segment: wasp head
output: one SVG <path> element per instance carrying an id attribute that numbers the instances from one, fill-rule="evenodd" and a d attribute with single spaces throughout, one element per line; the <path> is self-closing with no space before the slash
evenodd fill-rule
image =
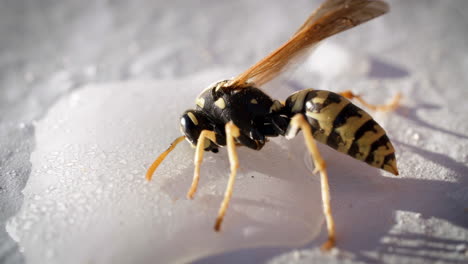
<path id="1" fill-rule="evenodd" d="M 180 130 L 185 136 L 187 140 L 193 147 L 197 146 L 200 135 L 203 130 L 207 130 L 214 131 L 213 126 L 210 121 L 203 112 L 196 110 L 188 110 L 183 113 L 180 119 Z M 204 147 L 205 151 L 211 151 L 215 153 L 218 152 L 218 145 L 210 140 L 205 138 Z"/>

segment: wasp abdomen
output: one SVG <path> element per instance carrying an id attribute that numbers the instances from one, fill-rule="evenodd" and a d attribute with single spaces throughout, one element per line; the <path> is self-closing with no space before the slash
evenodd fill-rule
<path id="1" fill-rule="evenodd" d="M 382 127 L 366 112 L 350 102 L 349 100 L 340 95 L 329 91 L 308 89 L 295 93 L 286 99 L 285 106 L 285 111 L 292 116 L 298 113 L 304 113 L 312 129 L 314 138 L 318 141 L 352 157 L 365 162 L 374 167 L 381 168 L 394 174 L 398 174 L 394 152 L 394 148 Z"/>

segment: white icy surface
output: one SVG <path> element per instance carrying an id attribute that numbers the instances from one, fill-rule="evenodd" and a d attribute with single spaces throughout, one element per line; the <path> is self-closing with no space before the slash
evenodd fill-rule
<path id="1" fill-rule="evenodd" d="M 214 232 L 212 227 L 227 181 L 229 166 L 225 150 L 218 154 L 207 154 L 202 167 L 200 187 L 194 201 L 186 200 L 185 194 L 191 182 L 194 150 L 185 141 L 165 161 L 149 183 L 144 180 L 145 170 L 158 154 L 179 134 L 178 117 L 188 107 L 193 107 L 193 100 L 202 88 L 226 75 L 211 72 L 197 75 L 187 80 L 134 82 L 86 86 L 74 92 L 54 105 L 45 117 L 36 124 L 36 148 L 31 156 L 32 172 L 24 191 L 24 201 L 21 211 L 9 223 L 8 230 L 23 249 L 28 263 L 155 263 L 178 263 L 225 251 L 260 246 L 300 246 L 312 240 L 321 229 L 323 218 L 321 213 L 318 177 L 311 177 L 304 158 L 305 153 L 300 140 L 288 142 L 284 139 L 273 140 L 260 152 L 239 148 L 241 166 L 235 188 L 234 196 L 221 233 Z"/>
<path id="2" fill-rule="evenodd" d="M 176 149 L 160 169 L 151 183 L 144 183 L 144 170 L 178 133 L 178 114 L 192 105 L 194 96 L 211 82 L 235 75 L 238 71 L 209 71 L 191 76 L 186 74 L 218 65 L 235 65 L 243 69 L 286 39 L 314 5 L 307 0 L 296 5 L 244 2 L 238 5 L 218 5 L 208 12 L 192 12 L 195 8 L 177 9 L 177 19 L 161 5 L 161 13 L 150 14 L 162 19 L 159 24 L 138 20 L 144 29 L 136 30 L 112 24 L 90 31 L 87 23 L 82 30 L 67 35 L 94 39 L 112 32 L 120 32 L 120 37 L 108 43 L 125 45 L 134 39 L 133 31 L 150 37 L 156 25 L 155 39 L 137 42 L 130 48 L 133 59 L 126 61 L 122 51 L 105 45 L 101 48 L 103 56 L 90 59 L 90 63 L 107 61 L 96 69 L 88 68 L 87 73 L 103 77 L 105 71 L 134 78 L 170 78 L 172 80 L 92 85 L 80 89 L 56 103 L 36 125 L 32 172 L 26 187 L 21 211 L 7 225 L 8 233 L 18 240 L 28 263 L 184 262 L 194 260 L 201 263 L 468 263 L 468 123 L 466 99 L 468 95 L 468 59 L 466 35 L 466 2 L 395 1 L 389 14 L 324 42 L 317 51 L 283 87 L 276 82 L 269 84 L 271 92 L 282 99 L 294 89 L 311 87 L 336 91 L 351 89 L 364 94 L 369 101 L 379 103 L 398 91 L 404 94 L 403 106 L 394 113 L 372 113 L 387 131 L 396 148 L 400 177 L 394 177 L 321 146 L 321 150 L 328 163 L 339 249 L 331 254 L 322 254 L 317 248 L 326 236 L 319 200 L 318 178 L 309 176 L 310 162 L 299 137 L 291 142 L 275 138 L 260 153 L 240 148 L 241 169 L 222 234 L 215 234 L 211 228 L 227 180 L 228 164 L 225 152 L 206 155 L 199 191 L 194 202 L 184 199 L 192 174 L 192 149 L 185 144 Z M 70 53 L 85 61 L 87 57 L 71 48 Z M 239 28 L 250 28 L 242 34 L 231 35 Z M 96 17 L 105 21 L 109 17 L 96 12 Z M 139 45 L 151 51 L 138 54 Z M 45 52 L 44 60 L 49 61 L 52 54 Z M 110 74 L 111 79 L 126 79 Z M 82 41 L 74 44 L 82 50 Z M 56 80 L 66 79 L 59 73 Z M 197 17 L 189 20 L 189 13 Z M 275 30 L 258 31 L 270 27 Z"/>
<path id="3" fill-rule="evenodd" d="M 325 263 L 355 263 L 379 260 L 391 263 L 422 263 L 439 259 L 457 262 L 465 261 L 468 236 L 466 206 L 468 202 L 466 184 L 463 179 L 467 163 L 466 117 L 457 114 L 463 107 L 442 108 L 437 111 L 415 112 L 418 107 L 437 109 L 435 105 L 421 103 L 422 98 L 431 97 L 437 102 L 422 73 L 411 78 L 391 78 L 378 83 L 364 77 L 372 73 L 372 59 L 355 55 L 336 44 L 324 44 L 317 50 L 316 61 L 335 56 L 335 64 L 328 64 L 332 73 L 328 76 L 309 63 L 297 71 L 293 79 L 307 80 L 301 83 L 287 82 L 270 84 L 272 93 L 284 97 L 295 89 L 303 88 L 311 74 L 320 76 L 317 87 L 337 86 L 346 89 L 345 80 L 355 80 L 371 101 L 378 102 L 397 91 L 403 91 L 405 95 L 402 107 L 394 113 L 374 113 L 375 118 L 384 126 L 396 147 L 400 177 L 395 177 L 322 146 L 321 150 L 329 165 L 334 215 L 336 219 L 339 249 L 327 255 L 316 250 L 326 236 L 321 209 L 318 176 L 310 176 L 311 164 L 300 136 L 290 142 L 282 138 L 273 139 L 261 152 L 238 148 L 241 166 L 232 201 L 221 233 L 214 233 L 212 226 L 227 180 L 229 166 L 225 152 L 206 155 L 199 190 L 194 201 L 186 200 L 185 195 L 191 182 L 193 151 L 187 143 L 179 146 L 162 165 L 151 183 L 145 182 L 144 173 L 149 164 L 179 134 L 178 117 L 185 109 L 193 106 L 193 98 L 210 83 L 236 74 L 234 70 L 202 72 L 182 79 L 91 85 L 79 89 L 57 102 L 35 126 L 36 147 L 31 156 L 32 172 L 24 191 L 24 201 L 21 211 L 8 223 L 7 230 L 19 243 L 28 263 L 177 263 L 196 261 L 203 263 L 234 263 L 243 258 L 251 262 L 258 256 L 262 262 L 281 263 L 307 263 L 314 261 Z M 349 67 L 355 60 L 370 68 Z M 341 76 L 340 81 L 332 81 L 332 76 Z"/>

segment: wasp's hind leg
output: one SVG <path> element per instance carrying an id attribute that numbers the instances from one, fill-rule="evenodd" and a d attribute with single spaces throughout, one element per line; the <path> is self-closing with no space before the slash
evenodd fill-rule
<path id="1" fill-rule="evenodd" d="M 398 108 L 401 98 L 401 93 L 397 93 L 393 98 L 388 104 L 381 105 L 377 105 L 371 104 L 366 101 L 359 95 L 354 94 L 351 90 L 345 90 L 345 91 L 338 93 L 342 96 L 351 100 L 355 99 L 363 105 L 368 108 L 375 111 L 392 111 Z"/>
<path id="2" fill-rule="evenodd" d="M 231 121 L 225 125 L 226 135 L 226 139 L 228 152 L 231 172 L 229 178 L 228 184 L 224 196 L 224 198 L 219 209 L 218 214 L 214 228 L 217 231 L 219 231 L 231 198 L 237 170 L 239 166 L 238 158 L 236 150 L 236 147 L 234 139 L 240 137 L 240 132 L 238 127 Z"/>
<path id="3" fill-rule="evenodd" d="M 205 144 L 206 140 L 211 140 L 212 142 L 216 142 L 216 137 L 215 132 L 208 130 L 203 130 L 200 134 L 197 142 L 195 155 L 194 162 L 195 167 L 194 172 L 193 180 L 190 188 L 187 194 L 187 198 L 192 199 L 197 189 L 198 184 L 200 175 L 200 167 L 203 159 L 203 155 L 205 147 Z"/>
<path id="4" fill-rule="evenodd" d="M 304 115 L 299 113 L 294 116 L 291 120 L 289 125 L 289 129 L 286 135 L 286 138 L 289 139 L 293 138 L 297 133 L 299 129 L 303 131 L 304 138 L 308 149 L 311 155 L 314 162 L 315 168 L 314 172 L 320 172 L 321 182 L 321 188 L 323 209 L 326 221 L 328 233 L 328 239 L 322 246 L 322 250 L 329 250 L 335 246 L 335 229 L 334 220 L 332 216 L 330 200 L 330 193 L 328 181 L 328 177 L 326 169 L 326 164 L 319 152 L 309 124 L 305 118 Z"/>

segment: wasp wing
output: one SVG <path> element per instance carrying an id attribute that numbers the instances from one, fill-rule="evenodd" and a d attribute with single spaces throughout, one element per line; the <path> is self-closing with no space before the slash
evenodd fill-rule
<path id="1" fill-rule="evenodd" d="M 260 86 L 276 77 L 288 64 L 292 60 L 296 58 L 318 44 L 322 40 L 333 35 L 351 28 L 388 12 L 389 8 L 388 4 L 380 0 L 326 0 L 318 9 L 314 11 L 296 33 L 293 37 L 276 50 L 236 77 L 231 82 L 232 85 L 241 87 L 246 81 L 251 81 Z"/>

